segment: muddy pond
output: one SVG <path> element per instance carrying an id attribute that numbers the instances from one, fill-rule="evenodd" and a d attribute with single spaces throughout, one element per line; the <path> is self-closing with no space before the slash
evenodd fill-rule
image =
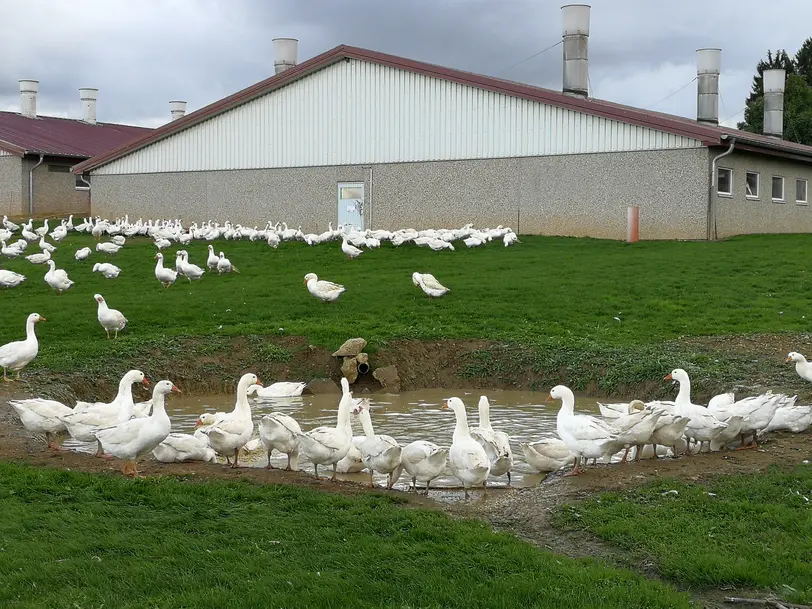
<path id="1" fill-rule="evenodd" d="M 477 405 L 481 394 L 487 395 L 490 402 L 490 416 L 493 427 L 509 433 L 514 456 L 512 486 L 535 486 L 544 476 L 536 473 L 525 462 L 519 443 L 555 436 L 556 416 L 561 402 L 544 403 L 549 393 L 510 391 L 453 391 L 440 389 L 388 394 L 356 395 L 370 398 L 370 411 L 375 432 L 392 436 L 402 445 L 418 439 L 428 440 L 443 446 L 451 445 L 455 421 L 453 411 L 441 408 L 445 400 L 455 394 L 465 402 L 470 426 L 478 425 Z M 264 414 L 275 411 L 283 412 L 295 418 L 304 431 L 323 425 L 335 426 L 339 395 L 307 395 L 293 398 L 249 398 L 255 425 Z M 213 396 L 172 396 L 167 400 L 166 409 L 171 419 L 173 432 L 192 433 L 198 416 L 205 412 L 232 411 L 236 396 L 226 394 Z M 258 450 L 241 455 L 241 464 L 253 467 L 264 467 L 267 462 L 261 446 Z M 446 469 L 444 475 L 432 482 L 432 488 L 459 488 L 459 481 Z M 575 410 L 588 413 L 597 413 L 597 399 L 577 396 Z M 62 445 L 83 452 L 94 452 L 96 447 L 67 438 Z M 338 474 L 341 479 L 368 482 L 368 473 Z M 285 467 L 285 455 L 274 452 L 270 462 L 276 467 Z M 394 488 L 405 491 L 412 483 L 404 473 Z M 507 486 L 507 477 L 489 479 L 489 488 Z M 363 435 L 360 421 L 352 420 L 354 435 Z M 302 457 L 300 464 L 301 470 L 312 472 L 313 466 Z M 375 475 L 375 485 L 385 485 L 386 477 Z M 143 400 L 145 396 L 137 396 L 136 401 Z M 259 437 L 256 428 L 253 437 Z"/>

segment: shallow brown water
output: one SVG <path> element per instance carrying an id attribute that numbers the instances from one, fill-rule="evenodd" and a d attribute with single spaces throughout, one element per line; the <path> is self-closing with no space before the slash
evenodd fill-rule
<path id="1" fill-rule="evenodd" d="M 525 462 L 519 443 L 555 436 L 555 424 L 560 402 L 544 403 L 549 393 L 512 391 L 459 392 L 440 389 L 405 392 L 397 395 L 373 394 L 362 396 L 370 398 L 370 409 L 375 432 L 392 436 L 402 445 L 418 439 L 428 440 L 443 446 L 451 445 L 455 421 L 453 411 L 440 409 L 445 400 L 455 394 L 465 402 L 470 426 L 478 425 L 478 403 L 480 395 L 487 395 L 491 405 L 490 416 L 493 427 L 510 435 L 514 458 L 512 486 L 534 486 L 543 476 L 535 473 Z M 305 431 L 323 425 L 335 425 L 340 395 L 309 395 L 295 398 L 249 399 L 255 425 L 263 415 L 275 411 L 283 412 L 293 417 Z M 235 401 L 234 395 L 210 396 L 170 396 L 165 407 L 171 419 L 173 432 L 192 433 L 198 416 L 205 412 L 232 411 Z M 261 447 L 241 457 L 241 462 L 254 467 L 263 467 L 267 462 Z M 598 410 L 597 399 L 579 396 L 576 400 L 576 410 L 593 413 Z M 459 483 L 448 471 L 432 483 L 432 488 L 459 488 Z M 95 452 L 95 446 L 67 439 L 64 446 L 85 452 Z M 368 473 L 338 474 L 341 479 L 368 482 Z M 275 452 L 270 461 L 277 467 L 285 467 L 287 457 Z M 488 487 L 506 486 L 507 478 L 503 477 L 489 479 Z M 411 484 L 404 472 L 395 488 L 404 490 Z M 312 465 L 300 458 L 300 467 L 305 471 L 313 471 Z M 359 421 L 353 421 L 354 434 L 363 434 Z M 385 476 L 375 476 L 376 484 L 385 484 Z M 253 437 L 259 438 L 256 429 Z"/>

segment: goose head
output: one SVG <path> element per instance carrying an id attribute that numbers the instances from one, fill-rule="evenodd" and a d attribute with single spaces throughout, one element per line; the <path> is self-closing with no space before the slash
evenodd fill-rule
<path id="1" fill-rule="evenodd" d="M 94 294 L 94 299 L 100 304 L 106 304 L 105 300 L 102 295 L 98 294 Z"/>
<path id="2" fill-rule="evenodd" d="M 801 363 L 805 363 L 806 359 L 803 355 L 797 352 L 789 352 L 785 360 L 786 363 L 792 363 L 790 362 Z"/>
<path id="3" fill-rule="evenodd" d="M 157 260 L 163 261 L 163 254 L 161 254 L 160 252 L 155 254 L 154 259 Z"/>
<path id="4" fill-rule="evenodd" d="M 412 281 L 415 286 L 419 286 L 420 280 L 420 273 L 416 272 L 415 271 L 412 275 Z"/>
<path id="5" fill-rule="evenodd" d="M 216 419 L 214 415 L 210 413 L 202 413 L 199 417 L 195 423 L 195 429 L 202 426 L 208 426 L 213 425 Z"/>
<path id="6" fill-rule="evenodd" d="M 548 397 L 546 401 L 549 402 L 555 400 L 564 400 L 571 397 L 574 402 L 574 395 L 571 389 L 563 385 L 557 385 L 551 389 Z"/>
<path id="7" fill-rule="evenodd" d="M 33 323 L 45 322 L 46 318 L 37 313 L 32 313 L 28 316 L 27 321 Z"/>
<path id="8" fill-rule="evenodd" d="M 690 381 L 689 377 L 687 373 L 684 369 L 675 369 L 664 378 L 665 381 L 673 381 L 679 383 L 686 383 Z"/>
<path id="9" fill-rule="evenodd" d="M 158 395 L 166 395 L 170 393 L 181 393 L 180 389 L 176 386 L 169 380 L 162 380 L 155 385 L 153 392 L 153 396 Z"/>
<path id="10" fill-rule="evenodd" d="M 309 273 L 304 276 L 304 284 L 308 284 L 311 280 L 316 281 L 319 279 L 315 273 Z"/>
<path id="11" fill-rule="evenodd" d="M 457 413 L 461 412 L 464 413 L 465 411 L 465 407 L 463 401 L 457 397 L 453 397 L 446 400 L 441 409 L 450 409 Z"/>
<path id="12" fill-rule="evenodd" d="M 125 375 L 124 380 L 130 384 L 139 383 L 146 387 L 150 387 L 150 382 L 142 371 L 135 369 L 131 370 Z"/>

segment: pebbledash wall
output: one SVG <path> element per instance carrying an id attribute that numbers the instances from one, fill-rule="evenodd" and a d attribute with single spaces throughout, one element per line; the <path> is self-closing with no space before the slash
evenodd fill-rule
<path id="1" fill-rule="evenodd" d="M 342 166 L 93 176 L 92 199 L 93 213 L 112 219 L 136 209 L 142 217 L 164 217 L 168 211 L 186 221 L 225 220 L 250 225 L 263 225 L 267 220 L 284 221 L 307 232 L 320 232 L 337 219 L 337 183 L 342 182 L 365 182 L 365 227 L 384 229 L 462 226 L 470 221 L 478 226 L 507 225 L 524 234 L 568 235 L 620 239 L 626 236 L 626 213 L 628 205 L 639 205 L 641 239 L 704 239 L 706 235 L 709 176 L 708 149 L 704 148 L 604 153 L 494 159 L 383 164 L 368 166 Z"/>
<path id="2" fill-rule="evenodd" d="M 730 195 L 716 194 L 717 218 L 717 233 L 720 238 L 741 234 L 772 233 L 803 233 L 812 232 L 812 209 L 809 188 L 812 184 L 812 164 L 744 152 L 737 151 L 717 161 L 719 168 L 732 170 L 732 191 Z M 784 177 L 784 200 L 772 200 L 772 176 Z M 757 196 L 748 196 L 746 190 L 746 177 L 748 172 L 758 174 L 759 186 Z M 806 202 L 796 202 L 796 183 L 797 179 L 806 180 L 807 184 Z"/>
<path id="3" fill-rule="evenodd" d="M 60 159 L 47 159 L 34 170 L 34 215 L 39 216 L 64 213 L 88 214 L 90 209 L 89 191 L 75 189 L 75 176 L 68 170 L 75 161 Z M 0 215 L 18 216 L 29 216 L 29 172 L 37 163 L 39 159 L 22 158 L 15 155 L 2 155 L 0 159 Z"/>

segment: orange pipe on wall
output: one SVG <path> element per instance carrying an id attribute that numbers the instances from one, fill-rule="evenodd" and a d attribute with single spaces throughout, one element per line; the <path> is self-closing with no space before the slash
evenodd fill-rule
<path id="1" fill-rule="evenodd" d="M 627 210 L 627 243 L 636 243 L 639 238 L 639 206 L 629 206 Z"/>

